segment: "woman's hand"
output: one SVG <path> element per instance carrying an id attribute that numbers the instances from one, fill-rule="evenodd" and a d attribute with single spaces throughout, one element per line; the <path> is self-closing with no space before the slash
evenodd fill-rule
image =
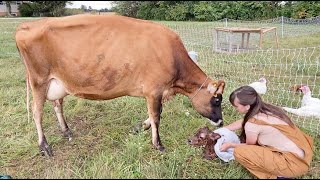
<path id="1" fill-rule="evenodd" d="M 232 143 L 226 142 L 222 144 L 220 148 L 221 153 L 222 152 L 226 151 L 230 148 L 232 147 Z"/>

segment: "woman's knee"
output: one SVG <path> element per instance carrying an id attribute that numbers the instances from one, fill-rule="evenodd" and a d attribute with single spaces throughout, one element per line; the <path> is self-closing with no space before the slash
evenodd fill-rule
<path id="1" fill-rule="evenodd" d="M 241 146 L 238 146 L 234 148 L 234 156 L 237 161 L 248 161 L 248 159 L 250 159 L 254 158 L 256 154 L 256 150 L 257 150 L 261 147 L 254 145 L 245 145 Z"/>
<path id="2" fill-rule="evenodd" d="M 241 161 L 239 160 L 244 159 L 247 149 L 245 146 L 238 146 L 234 148 L 234 156 L 237 161 Z"/>

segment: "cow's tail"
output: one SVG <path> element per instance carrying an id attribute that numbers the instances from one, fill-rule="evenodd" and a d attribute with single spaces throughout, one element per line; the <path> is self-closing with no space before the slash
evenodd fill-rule
<path id="1" fill-rule="evenodd" d="M 25 60 L 25 59 L 22 55 L 17 44 L 16 45 L 16 46 L 18 50 L 20 57 L 22 60 L 26 68 L 26 74 L 25 79 L 26 77 L 26 87 L 27 95 L 26 99 L 27 97 L 26 102 L 27 114 L 28 124 L 30 121 L 30 102 L 29 104 L 30 100 L 30 88 L 29 75 Z"/>
<path id="2" fill-rule="evenodd" d="M 27 72 L 26 74 L 26 82 L 27 96 L 26 104 L 27 108 L 28 118 L 27 116 L 28 120 L 28 123 L 30 123 L 30 102 L 29 104 L 30 98 L 30 89 L 29 76 Z"/>

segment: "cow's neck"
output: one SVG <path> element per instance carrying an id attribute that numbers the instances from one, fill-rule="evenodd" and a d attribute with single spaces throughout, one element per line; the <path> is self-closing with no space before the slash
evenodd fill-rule
<path id="1" fill-rule="evenodd" d="M 207 75 L 195 64 L 191 64 L 186 67 L 185 66 L 186 71 L 181 72 L 181 73 L 178 80 L 176 82 L 175 89 L 176 93 L 184 94 L 185 95 L 191 98 L 193 94 L 197 91 L 198 91 L 202 84 L 202 87 L 206 87 L 208 83 L 210 80 L 210 78 L 207 79 Z"/>

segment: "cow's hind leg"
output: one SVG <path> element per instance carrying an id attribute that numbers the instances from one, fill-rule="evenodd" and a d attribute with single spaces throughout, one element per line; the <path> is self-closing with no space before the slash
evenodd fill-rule
<path id="1" fill-rule="evenodd" d="M 69 128 L 65 121 L 65 119 L 63 113 L 63 98 L 56 100 L 53 101 L 54 109 L 57 118 L 60 126 L 63 133 L 64 137 L 68 138 L 69 142 L 72 138 L 72 133 Z"/>
<path id="2" fill-rule="evenodd" d="M 46 88 L 43 88 L 39 87 L 37 88 L 33 88 L 32 92 L 33 98 L 33 118 L 34 118 L 38 134 L 38 140 L 40 151 L 42 155 L 53 156 L 52 150 L 51 149 L 48 144 L 45 136 L 43 132 L 42 124 L 43 110 L 44 104 L 46 100 L 45 95 Z"/>
<path id="3" fill-rule="evenodd" d="M 150 96 L 152 97 L 147 97 L 148 111 L 149 117 L 148 121 L 149 120 L 152 130 L 152 142 L 154 147 L 162 152 L 163 151 L 166 149 L 162 146 L 159 134 L 160 118 L 161 113 L 162 109 L 162 105 L 161 101 L 162 97 L 160 96 Z"/>

